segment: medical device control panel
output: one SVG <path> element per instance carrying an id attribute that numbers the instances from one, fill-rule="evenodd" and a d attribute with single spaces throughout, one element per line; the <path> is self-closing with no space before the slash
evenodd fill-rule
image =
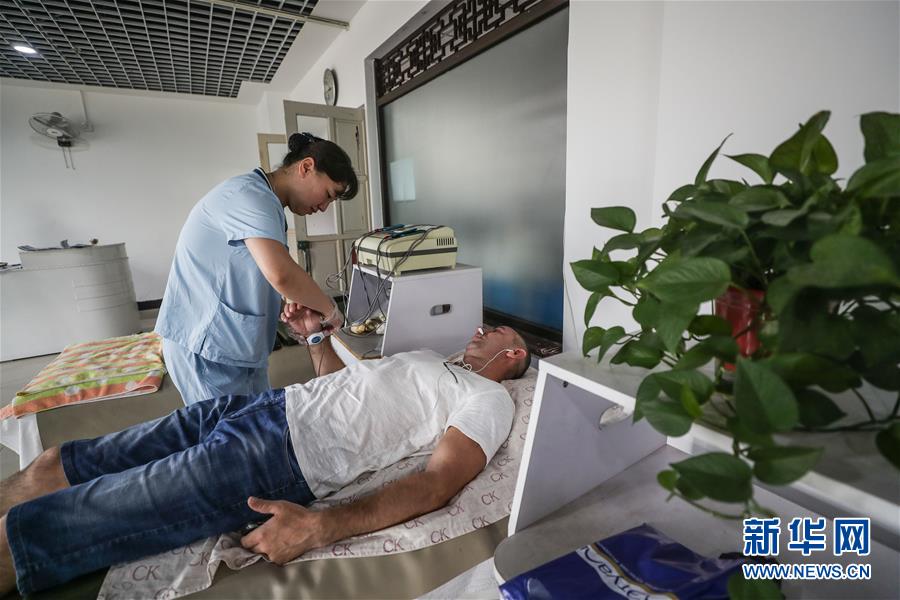
<path id="1" fill-rule="evenodd" d="M 363 235 L 353 243 L 360 264 L 374 266 L 382 274 L 396 274 L 427 269 L 450 268 L 455 267 L 458 247 L 454 232 L 450 227 L 434 225 L 394 225 Z"/>

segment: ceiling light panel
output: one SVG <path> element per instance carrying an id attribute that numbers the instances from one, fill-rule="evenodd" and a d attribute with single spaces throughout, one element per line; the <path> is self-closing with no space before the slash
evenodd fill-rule
<path id="1" fill-rule="evenodd" d="M 152 1 L 130 0 L 0 0 L 0 76 L 33 80 L 131 89 L 175 92 L 236 98 L 242 81 L 269 82 L 303 26 L 303 22 L 195 0 Z M 257 0 L 251 4 L 287 11 L 302 16 L 309 16 L 318 0 Z M 11 47 L 24 41 L 39 53 L 28 57 Z"/>

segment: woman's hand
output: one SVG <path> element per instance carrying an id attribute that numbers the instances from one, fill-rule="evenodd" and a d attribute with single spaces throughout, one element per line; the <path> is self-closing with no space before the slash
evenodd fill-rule
<path id="1" fill-rule="evenodd" d="M 329 333 L 331 333 L 342 328 L 344 323 L 344 316 L 338 308 L 336 304 L 334 304 L 332 312 L 330 314 L 322 316 L 322 322 L 324 326 L 324 330 Z"/>
<path id="2" fill-rule="evenodd" d="M 284 307 L 280 318 L 297 336 L 301 337 L 305 340 L 306 337 L 323 329 L 321 314 L 307 307 L 301 305 L 295 302 L 287 302 Z"/>

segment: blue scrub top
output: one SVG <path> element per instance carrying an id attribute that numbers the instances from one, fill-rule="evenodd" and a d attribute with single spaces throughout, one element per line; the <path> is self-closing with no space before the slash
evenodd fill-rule
<path id="1" fill-rule="evenodd" d="M 229 179 L 212 189 L 194 207 L 181 231 L 155 330 L 160 335 L 211 361 L 242 367 L 265 368 L 274 343 L 281 299 L 280 295 L 266 280 L 244 243 L 246 238 L 266 238 L 276 240 L 287 247 L 287 224 L 283 207 L 259 168 L 252 172 Z"/>

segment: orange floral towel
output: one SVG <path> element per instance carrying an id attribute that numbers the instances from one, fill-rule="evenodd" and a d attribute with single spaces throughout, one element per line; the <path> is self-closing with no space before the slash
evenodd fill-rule
<path id="1" fill-rule="evenodd" d="M 0 410 L 0 419 L 44 411 L 65 405 L 152 393 L 158 390 L 166 371 L 162 360 L 161 339 L 157 334 L 151 332 L 68 346 L 22 390 L 18 392 L 11 404 Z"/>

